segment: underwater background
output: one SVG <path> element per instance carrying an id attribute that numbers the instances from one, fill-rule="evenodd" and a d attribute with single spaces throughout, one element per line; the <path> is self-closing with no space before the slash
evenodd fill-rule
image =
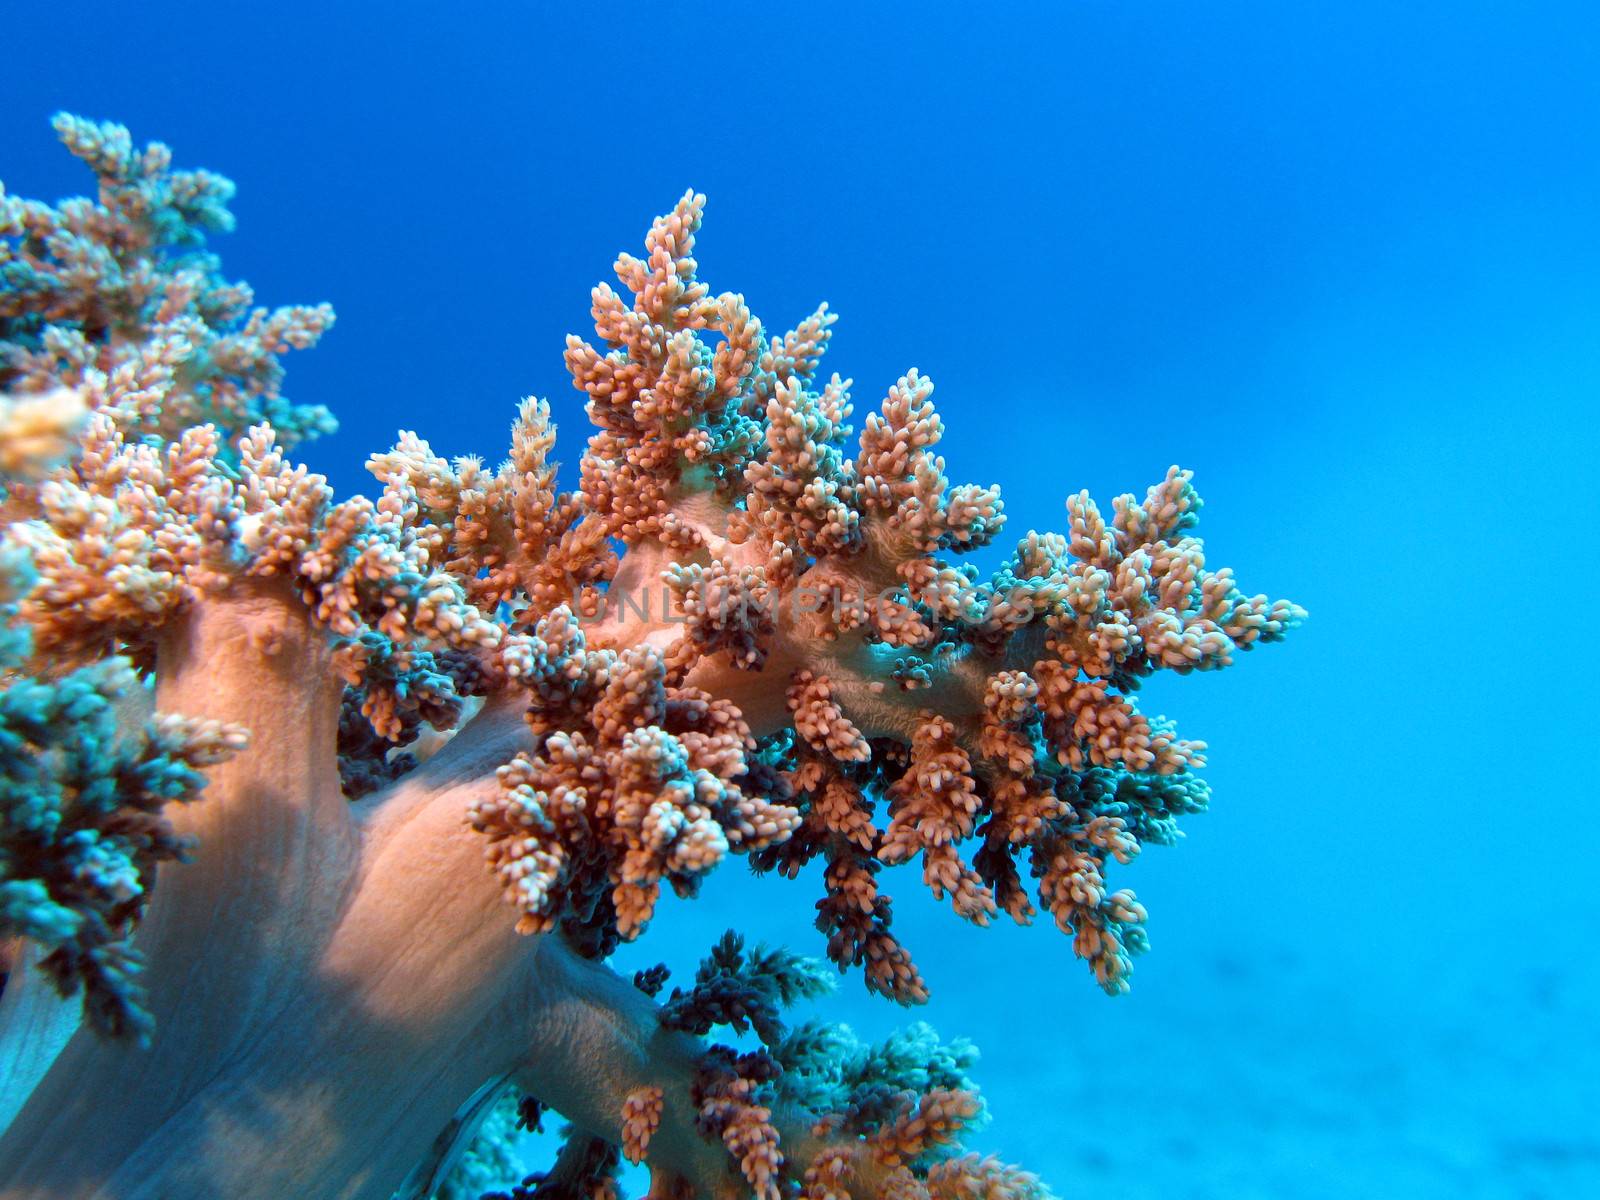
<path id="1" fill-rule="evenodd" d="M 1312 617 L 1287 645 L 1222 674 L 1155 680 L 1142 704 L 1209 742 L 1214 803 L 1177 850 L 1152 849 L 1114 876 L 1150 907 L 1153 952 L 1138 962 L 1131 996 L 1107 999 L 1049 925 L 963 927 L 924 895 L 913 872 L 887 873 L 900 933 L 935 992 L 925 1010 L 900 1012 L 846 977 L 826 1010 L 873 1036 L 913 1018 L 977 1041 L 993 1124 L 970 1142 L 1038 1170 L 1064 1198 L 1584 1197 L 1600 1194 L 1600 790 L 1595 783 L 1600 506 L 1600 15 L 1591 4 L 496 4 L 10 4 L 0 16 L 0 180 L 41 200 L 82 192 L 89 181 L 47 127 L 56 109 L 117 121 L 238 182 L 238 233 L 217 242 L 226 270 L 268 303 L 332 301 L 340 321 L 319 349 L 291 358 L 287 395 L 333 407 L 342 429 L 302 452 L 342 492 L 373 489 L 361 463 L 410 428 L 444 453 L 500 458 L 519 397 L 549 396 L 571 480 L 588 426 L 560 358 L 565 334 L 586 329 L 589 290 L 688 186 L 709 195 L 700 276 L 782 329 L 826 299 L 840 314 L 827 366 L 855 379 L 857 421 L 908 366 L 935 379 L 952 478 L 1003 485 L 1011 534 L 1064 526 L 1067 495 L 1141 493 L 1175 461 L 1196 471 L 1208 549 L 1250 587 L 1299 601 Z M 811 882 L 755 881 L 731 863 L 690 903 L 670 903 L 621 966 L 666 962 L 684 975 L 724 927 L 820 953 Z"/>

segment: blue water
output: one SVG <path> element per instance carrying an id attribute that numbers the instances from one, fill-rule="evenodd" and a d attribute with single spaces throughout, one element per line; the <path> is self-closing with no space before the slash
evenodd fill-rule
<path id="1" fill-rule="evenodd" d="M 1106 999 L 1050 928 L 970 930 L 922 897 L 914 869 L 889 875 L 901 932 L 936 992 L 922 1018 L 980 1041 L 994 1123 L 977 1141 L 1040 1170 L 1063 1195 L 1168 1198 L 1600 1196 L 1600 906 L 1595 713 L 1600 317 L 1600 18 L 1591 4 L 866 5 L 433 5 L 12 5 L 0 58 L 0 176 L 15 193 L 54 199 L 86 185 L 47 127 L 57 108 L 115 120 L 237 180 L 239 231 L 218 248 L 265 302 L 332 300 L 340 322 L 320 349 L 290 358 L 289 396 L 332 406 L 343 429 L 306 453 L 344 492 L 367 485 L 361 461 L 408 427 L 445 452 L 499 458 L 518 397 L 550 396 L 574 465 L 586 424 L 560 360 L 564 334 L 587 331 L 588 290 L 689 185 L 711 197 L 698 260 L 713 290 L 742 290 L 767 324 L 785 328 L 824 298 L 841 313 L 829 365 L 856 380 L 858 419 L 908 366 L 935 378 L 952 477 L 1003 484 L 1013 533 L 1062 526 L 1067 494 L 1141 492 L 1176 461 L 1196 470 L 1209 550 L 1251 589 L 1292 597 L 1312 610 L 1305 629 L 1220 675 L 1158 681 L 1144 702 L 1210 742 L 1216 809 L 1120 875 L 1151 908 L 1153 943 L 1128 998 Z M 820 950 L 809 924 L 816 886 L 749 879 L 733 865 L 692 905 L 672 905 L 625 961 L 689 964 L 724 926 Z M 907 1018 L 847 979 L 829 1011 L 872 1033 Z"/>

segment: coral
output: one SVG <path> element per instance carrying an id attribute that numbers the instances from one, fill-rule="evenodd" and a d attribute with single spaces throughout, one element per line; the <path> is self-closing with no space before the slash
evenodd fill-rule
<path id="1" fill-rule="evenodd" d="M 535 754 L 522 753 L 498 771 L 501 791 L 471 806 L 470 821 L 490 838 L 488 858 L 518 911 L 520 932 L 547 932 L 562 923 L 571 937 L 601 953 L 642 931 L 652 914 L 663 878 L 681 895 L 692 895 L 697 881 L 730 851 L 760 849 L 788 836 L 799 822 L 793 809 L 756 791 L 770 777 L 746 759 L 756 744 L 735 706 L 697 689 L 670 685 L 661 652 L 643 644 L 624 651 L 590 650 L 572 612 L 562 606 L 541 621 L 532 635 L 507 642 L 501 655 L 507 677 L 532 698 L 527 715 L 541 746 Z"/>
<path id="2" fill-rule="evenodd" d="M 227 205 L 235 189 L 230 181 L 207 171 L 173 171 L 170 150 L 158 142 L 136 152 L 127 129 L 60 114 L 54 128 L 68 149 L 95 173 L 98 199 L 74 198 L 53 207 L 0 194 L 0 390 L 24 397 L 66 386 L 82 389 L 92 407 L 108 412 L 125 435 L 174 438 L 190 426 L 213 422 L 230 442 L 249 425 L 269 421 L 285 446 L 332 431 L 335 422 L 324 407 L 292 404 L 279 394 L 283 373 L 278 354 L 312 346 L 335 319 L 328 305 L 258 308 L 249 286 L 220 278 L 216 257 L 204 253 L 205 235 L 234 227 Z"/>
<path id="3" fill-rule="evenodd" d="M 0 1145 L 0 1197 L 422 1197 L 493 1186 L 514 1197 L 614 1196 L 623 1159 L 649 1167 L 654 1197 L 1026 1197 L 1044 1194 L 1032 1175 L 959 1147 L 984 1110 L 968 1075 L 973 1051 L 920 1025 L 876 1047 L 825 1021 L 789 1027 L 784 1012 L 827 993 L 836 967 L 900 1003 L 920 1003 L 930 987 L 895 931 L 885 872 L 915 862 L 929 891 L 973 924 L 1047 911 L 1106 992 L 1123 992 L 1146 939 L 1144 906 L 1109 876 L 1208 804 L 1202 750 L 1135 702 L 1149 674 L 1219 669 L 1298 625 L 1302 609 L 1240 591 L 1229 570 L 1207 568 L 1191 474 L 1175 467 L 1141 499 L 1070 497 L 1066 534 L 1028 533 L 989 576 L 958 558 L 999 538 L 1006 520 L 998 487 L 951 481 L 930 379 L 909 370 L 852 437 L 850 381 L 819 374 L 835 321 L 827 306 L 774 337 L 736 293 L 712 294 L 692 257 L 705 199 L 688 192 L 593 294 L 594 342 L 569 338 L 564 359 L 594 425 L 573 492 L 558 491 L 549 404 L 521 401 L 503 465 L 441 458 L 413 432 L 368 461 L 381 493 L 343 500 L 288 452 L 331 420 L 282 398 L 279 353 L 312 344 L 333 320 L 327 307 L 255 309 L 247 287 L 223 282 L 204 238 L 231 227 L 225 179 L 173 169 L 164 146 L 136 152 L 126 129 L 61 116 L 57 132 L 96 173 L 100 197 L 49 206 L 0 196 L 0 424 L 4 432 L 5 679 L 0 699 L 0 934 L 26 947 L 0 1001 L 0 1077 L 13 1080 L 17 1111 Z M 820 859 L 824 891 L 815 918 L 833 968 L 727 936 L 686 986 L 663 998 L 664 968 L 621 979 L 603 959 L 647 930 L 664 886 L 685 897 L 730 854 L 788 878 Z M 548 1108 L 571 1123 L 552 1169 L 512 1183 L 504 1143 Z"/>
<path id="4" fill-rule="evenodd" d="M 0 393 L 0 477 L 12 484 L 34 482 L 44 473 L 72 456 L 75 442 L 87 413 L 83 397 L 75 389 L 62 387 L 38 395 L 11 397 Z"/>
<path id="5" fill-rule="evenodd" d="M 0 939 L 25 938 L 43 951 L 36 964 L 63 996 L 84 991 L 84 1019 L 106 1037 L 147 1037 L 150 1019 L 137 978 L 142 957 L 130 944 L 131 932 L 146 905 L 157 863 L 185 858 L 190 847 L 162 814 L 166 803 L 194 801 L 204 786 L 203 768 L 224 761 L 248 745 L 247 732 L 237 725 L 147 711 L 143 686 L 126 658 L 112 656 L 45 679 L 27 672 L 34 648 L 32 629 L 18 618 L 25 599 L 37 587 L 37 566 L 25 542 L 0 544 Z M 81 425 L 84 411 L 75 394 L 62 388 L 37 399 L 0 400 L 0 424 L 7 439 L 0 479 L 13 487 L 35 481 L 70 456 L 63 443 Z"/>
<path id="6" fill-rule="evenodd" d="M 504 1088 L 495 1093 L 493 1101 L 475 1136 L 453 1167 L 432 1192 L 437 1200 L 476 1200 L 485 1193 L 497 1188 L 514 1185 L 525 1176 L 516 1148 L 516 1140 L 523 1128 L 520 1100 L 514 1089 Z"/>
<path id="7" fill-rule="evenodd" d="M 695 1063 L 690 1091 L 700 1132 L 719 1142 L 753 1196 L 773 1200 L 785 1194 L 781 1180 L 798 1183 L 803 1197 L 883 1195 L 953 1198 L 974 1193 L 1028 1199 L 1048 1195 L 1036 1178 L 1016 1168 L 956 1152 L 961 1129 L 981 1124 L 985 1114 L 968 1074 L 977 1054 L 966 1041 L 942 1044 L 929 1025 L 914 1025 L 876 1046 L 863 1043 L 845 1026 L 812 1021 L 790 1031 L 782 1014 L 797 1003 L 828 994 L 834 985 L 825 965 L 765 946 L 746 951 L 741 937 L 729 930 L 702 962 L 689 989 L 675 989 L 656 1017 L 661 1029 L 702 1036 L 719 1028 L 735 1035 L 754 1033 L 760 1048 L 743 1052 L 728 1043 L 703 1046 Z M 504 1196 L 516 1198 L 614 1194 L 615 1148 L 602 1154 L 591 1135 L 569 1128 L 554 1171 L 530 1175 Z M 667 1098 L 659 1085 L 640 1085 L 626 1093 L 621 1110 L 620 1152 L 630 1163 L 648 1162 L 650 1142 L 660 1126 Z M 651 1195 L 697 1195 L 694 1181 L 653 1168 Z M 497 1128 L 484 1130 L 472 1149 L 474 1159 L 505 1143 L 503 1114 Z M 653 996 L 668 976 L 663 966 L 636 978 Z"/>

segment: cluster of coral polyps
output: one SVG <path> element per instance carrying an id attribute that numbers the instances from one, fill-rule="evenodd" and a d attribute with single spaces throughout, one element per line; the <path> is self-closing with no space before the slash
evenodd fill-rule
<path id="1" fill-rule="evenodd" d="M 596 341 L 569 338 L 565 361 L 594 425 L 575 492 L 558 492 L 549 406 L 523 401 L 504 464 L 444 460 L 410 432 L 368 463 L 382 494 L 335 503 L 325 480 L 285 457 L 294 443 L 332 427 L 327 412 L 282 398 L 280 353 L 312 344 L 334 319 L 327 306 L 255 309 L 247 286 L 222 280 L 204 235 L 231 227 L 226 179 L 173 169 L 162 145 L 136 151 L 125 129 L 61 116 L 56 129 L 99 179 L 99 197 L 45 205 L 0 194 L 0 406 L 11 642 L 0 709 L 0 935 L 35 943 L 58 990 L 87 985 L 96 1029 L 151 1037 L 135 929 L 141 915 L 204 911 L 206 825 L 192 866 L 168 869 L 152 900 L 153 864 L 192 849 L 160 817 L 164 800 L 193 798 L 200 768 L 237 755 L 197 807 L 270 825 L 281 802 L 293 879 L 206 928 L 234 954 L 158 921 L 146 973 L 160 1054 L 183 1054 L 163 1024 L 234 1027 L 208 1053 L 259 1053 L 275 1034 L 255 1012 L 195 1013 L 211 993 L 161 981 L 247 971 L 254 946 L 271 947 L 274 982 L 334 1022 L 400 1004 L 376 976 L 337 994 L 326 981 L 392 936 L 395 858 L 416 869 L 412 886 L 499 889 L 537 948 L 543 1003 L 580 978 L 578 1004 L 635 1014 L 612 1024 L 687 1039 L 811 992 L 790 959 L 746 963 L 732 947 L 690 996 L 659 1010 L 579 971 L 646 929 L 664 882 L 685 896 L 730 850 L 785 876 L 825 860 L 818 920 L 832 961 L 899 1002 L 924 999 L 923 979 L 893 932 L 880 869 L 920 858 L 924 884 L 970 922 L 1047 910 L 1108 992 L 1122 991 L 1144 939 L 1145 909 L 1106 875 L 1207 804 L 1200 744 L 1138 710 L 1132 696 L 1151 672 L 1214 670 L 1297 625 L 1302 609 L 1240 591 L 1228 570 L 1207 568 L 1190 473 L 1174 467 L 1142 498 L 1118 497 L 1109 520 L 1085 493 L 1069 498 L 1066 534 L 1029 533 L 989 578 L 951 558 L 994 542 L 1005 523 L 998 487 L 949 482 L 930 380 L 911 370 L 866 419 L 852 454 L 850 381 L 818 373 L 835 317 L 823 306 L 790 332 L 772 337 L 737 293 L 711 294 L 692 257 L 704 197 L 687 193 L 592 295 Z M 622 1152 L 651 1161 L 661 1195 L 802 1189 L 808 1197 L 1024 1195 L 1036 1185 L 999 1164 L 932 1153 L 977 1109 L 969 1091 L 812 1032 L 802 1046 L 763 1033 L 764 1051 L 667 1048 L 578 1094 L 549 1071 L 564 1051 L 532 1033 L 491 1070 L 579 1124 L 568 1163 L 549 1178 L 588 1179 Z M 314 1190 L 288 1167 L 254 1162 L 250 1181 L 207 1192 L 232 1166 L 172 1168 L 161 1196 L 261 1194 L 291 1178 L 299 1195 L 381 1195 L 399 1180 L 380 1171 Z M 377 1120 L 385 1103 L 434 1112 L 397 1083 L 358 1094 L 379 1115 L 335 1148 L 301 1145 L 297 1170 L 349 1175 L 351 1153 L 394 1153 L 405 1122 Z M 72 1063 L 87 1094 L 128 1086 L 78 1036 L 17 1076 L 50 1083 Z M 455 831 L 411 843 L 440 804 L 489 864 L 463 875 Z M 493 990 L 483 963 L 434 997 L 430 1020 Z M 24 1110 L 36 1179 L 52 1119 L 36 1096 Z M 484 933 L 474 925 L 406 955 L 443 958 Z M 150 716 L 149 680 L 157 703 L 206 704 L 193 720 Z M 113 753 L 91 757 L 66 748 L 88 723 Z M 694 1137 L 727 1148 L 712 1181 Z M 106 1175 L 146 1154 L 134 1129 Z M 386 916 L 359 915 L 378 891 L 390 901 Z M 409 1051 L 426 1061 L 428 1036 L 411 1027 Z M 339 947 L 367 919 L 361 953 Z"/>
<path id="2" fill-rule="evenodd" d="M 738 294 L 710 295 L 692 256 L 704 198 L 690 193 L 651 227 L 643 260 L 624 254 L 614 269 L 628 297 L 603 284 L 592 293 L 598 346 L 570 337 L 565 358 L 594 423 L 577 496 L 562 503 L 628 547 L 606 599 L 588 590 L 606 567 L 562 549 L 561 563 L 584 587 L 553 609 L 525 589 L 500 655 L 504 670 L 534 697 L 529 718 L 541 743 L 502 773 L 506 791 L 474 814 L 494 842 L 493 861 L 529 929 L 565 921 L 633 936 L 649 917 L 661 879 L 683 891 L 728 849 L 751 852 L 757 866 L 792 874 L 819 854 L 828 862 L 820 922 L 840 967 L 864 963 L 869 986 L 907 1002 L 924 996 L 922 980 L 891 932 L 877 868 L 921 857 L 924 882 L 966 919 L 983 923 L 1000 910 L 1026 921 L 1034 910 L 1016 860 L 1026 858 L 1044 904 L 1109 992 L 1125 989 L 1130 955 L 1143 947 L 1143 910 L 1131 893 L 1106 886 L 1106 860 L 1128 861 L 1146 841 L 1171 842 L 1177 817 L 1205 807 L 1206 789 L 1192 774 L 1204 748 L 1137 710 L 1131 695 L 1150 672 L 1221 669 L 1240 651 L 1279 639 L 1304 616 L 1294 604 L 1241 593 L 1228 570 L 1207 570 L 1190 473 L 1175 467 L 1142 499 L 1118 497 L 1109 522 L 1085 492 L 1069 499 L 1069 534 L 1027 534 L 1003 569 L 987 579 L 944 558 L 991 543 L 1005 523 L 998 487 L 950 483 L 935 448 L 943 435 L 929 381 L 913 370 L 895 384 L 848 456 L 849 380 L 817 377 L 834 318 L 824 306 L 790 333 L 770 338 Z M 402 477 L 454 556 L 485 542 L 482 516 L 463 521 L 462 479 L 412 441 L 403 477 L 397 452 L 382 461 L 390 485 Z M 653 586 L 671 599 L 652 609 Z"/>

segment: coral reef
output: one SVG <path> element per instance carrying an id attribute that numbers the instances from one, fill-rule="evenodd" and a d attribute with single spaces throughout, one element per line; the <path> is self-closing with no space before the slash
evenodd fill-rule
<path id="1" fill-rule="evenodd" d="M 99 179 L 99 198 L 49 206 L 0 195 L 0 427 L 4 427 L 5 647 L 0 712 L 0 924 L 15 966 L 0 1003 L 1 1197 L 365 1197 L 461 1195 L 505 1166 L 496 1144 L 549 1108 L 571 1125 L 556 1164 L 513 1185 L 515 1197 L 613 1196 L 621 1159 L 649 1167 L 652 1196 L 1023 1197 L 1045 1194 L 1027 1172 L 960 1151 L 959 1131 L 981 1113 L 964 1044 L 943 1046 L 925 1025 L 874 1049 L 826 1023 L 786 1028 L 783 1009 L 832 986 L 831 969 L 728 935 L 686 987 L 659 1001 L 664 971 L 623 980 L 603 960 L 647 928 L 664 885 L 685 896 L 730 853 L 785 877 L 824 863 L 817 919 L 832 964 L 903 1004 L 928 995 L 879 883 L 884 868 L 919 860 L 924 885 L 971 923 L 1048 911 L 1106 992 L 1122 992 L 1145 941 L 1145 908 L 1106 877 L 1208 803 L 1199 744 L 1134 703 L 1147 675 L 1221 668 L 1296 626 L 1302 609 L 1241 592 L 1229 571 L 1207 568 L 1191 474 L 1174 467 L 1142 498 L 1118 497 L 1109 518 L 1083 493 L 1069 499 L 1066 534 L 1029 533 L 990 577 L 953 559 L 998 538 L 1006 521 L 998 489 L 947 479 L 930 380 L 910 370 L 866 419 L 852 455 L 850 381 L 818 374 L 835 318 L 826 308 L 772 337 L 738 294 L 711 294 L 692 257 L 705 199 L 687 193 L 593 294 L 594 342 L 569 338 L 565 361 L 594 425 L 575 492 L 558 491 L 549 405 L 523 401 L 502 466 L 441 458 L 411 432 L 368 462 L 380 495 L 336 502 L 324 480 L 286 455 L 332 420 L 282 398 L 280 353 L 312 344 L 334 319 L 327 306 L 254 309 L 248 287 L 222 281 L 204 237 L 230 227 L 228 182 L 174 169 L 165 146 L 136 151 L 126 129 L 61 116 L 56 130 Z"/>

